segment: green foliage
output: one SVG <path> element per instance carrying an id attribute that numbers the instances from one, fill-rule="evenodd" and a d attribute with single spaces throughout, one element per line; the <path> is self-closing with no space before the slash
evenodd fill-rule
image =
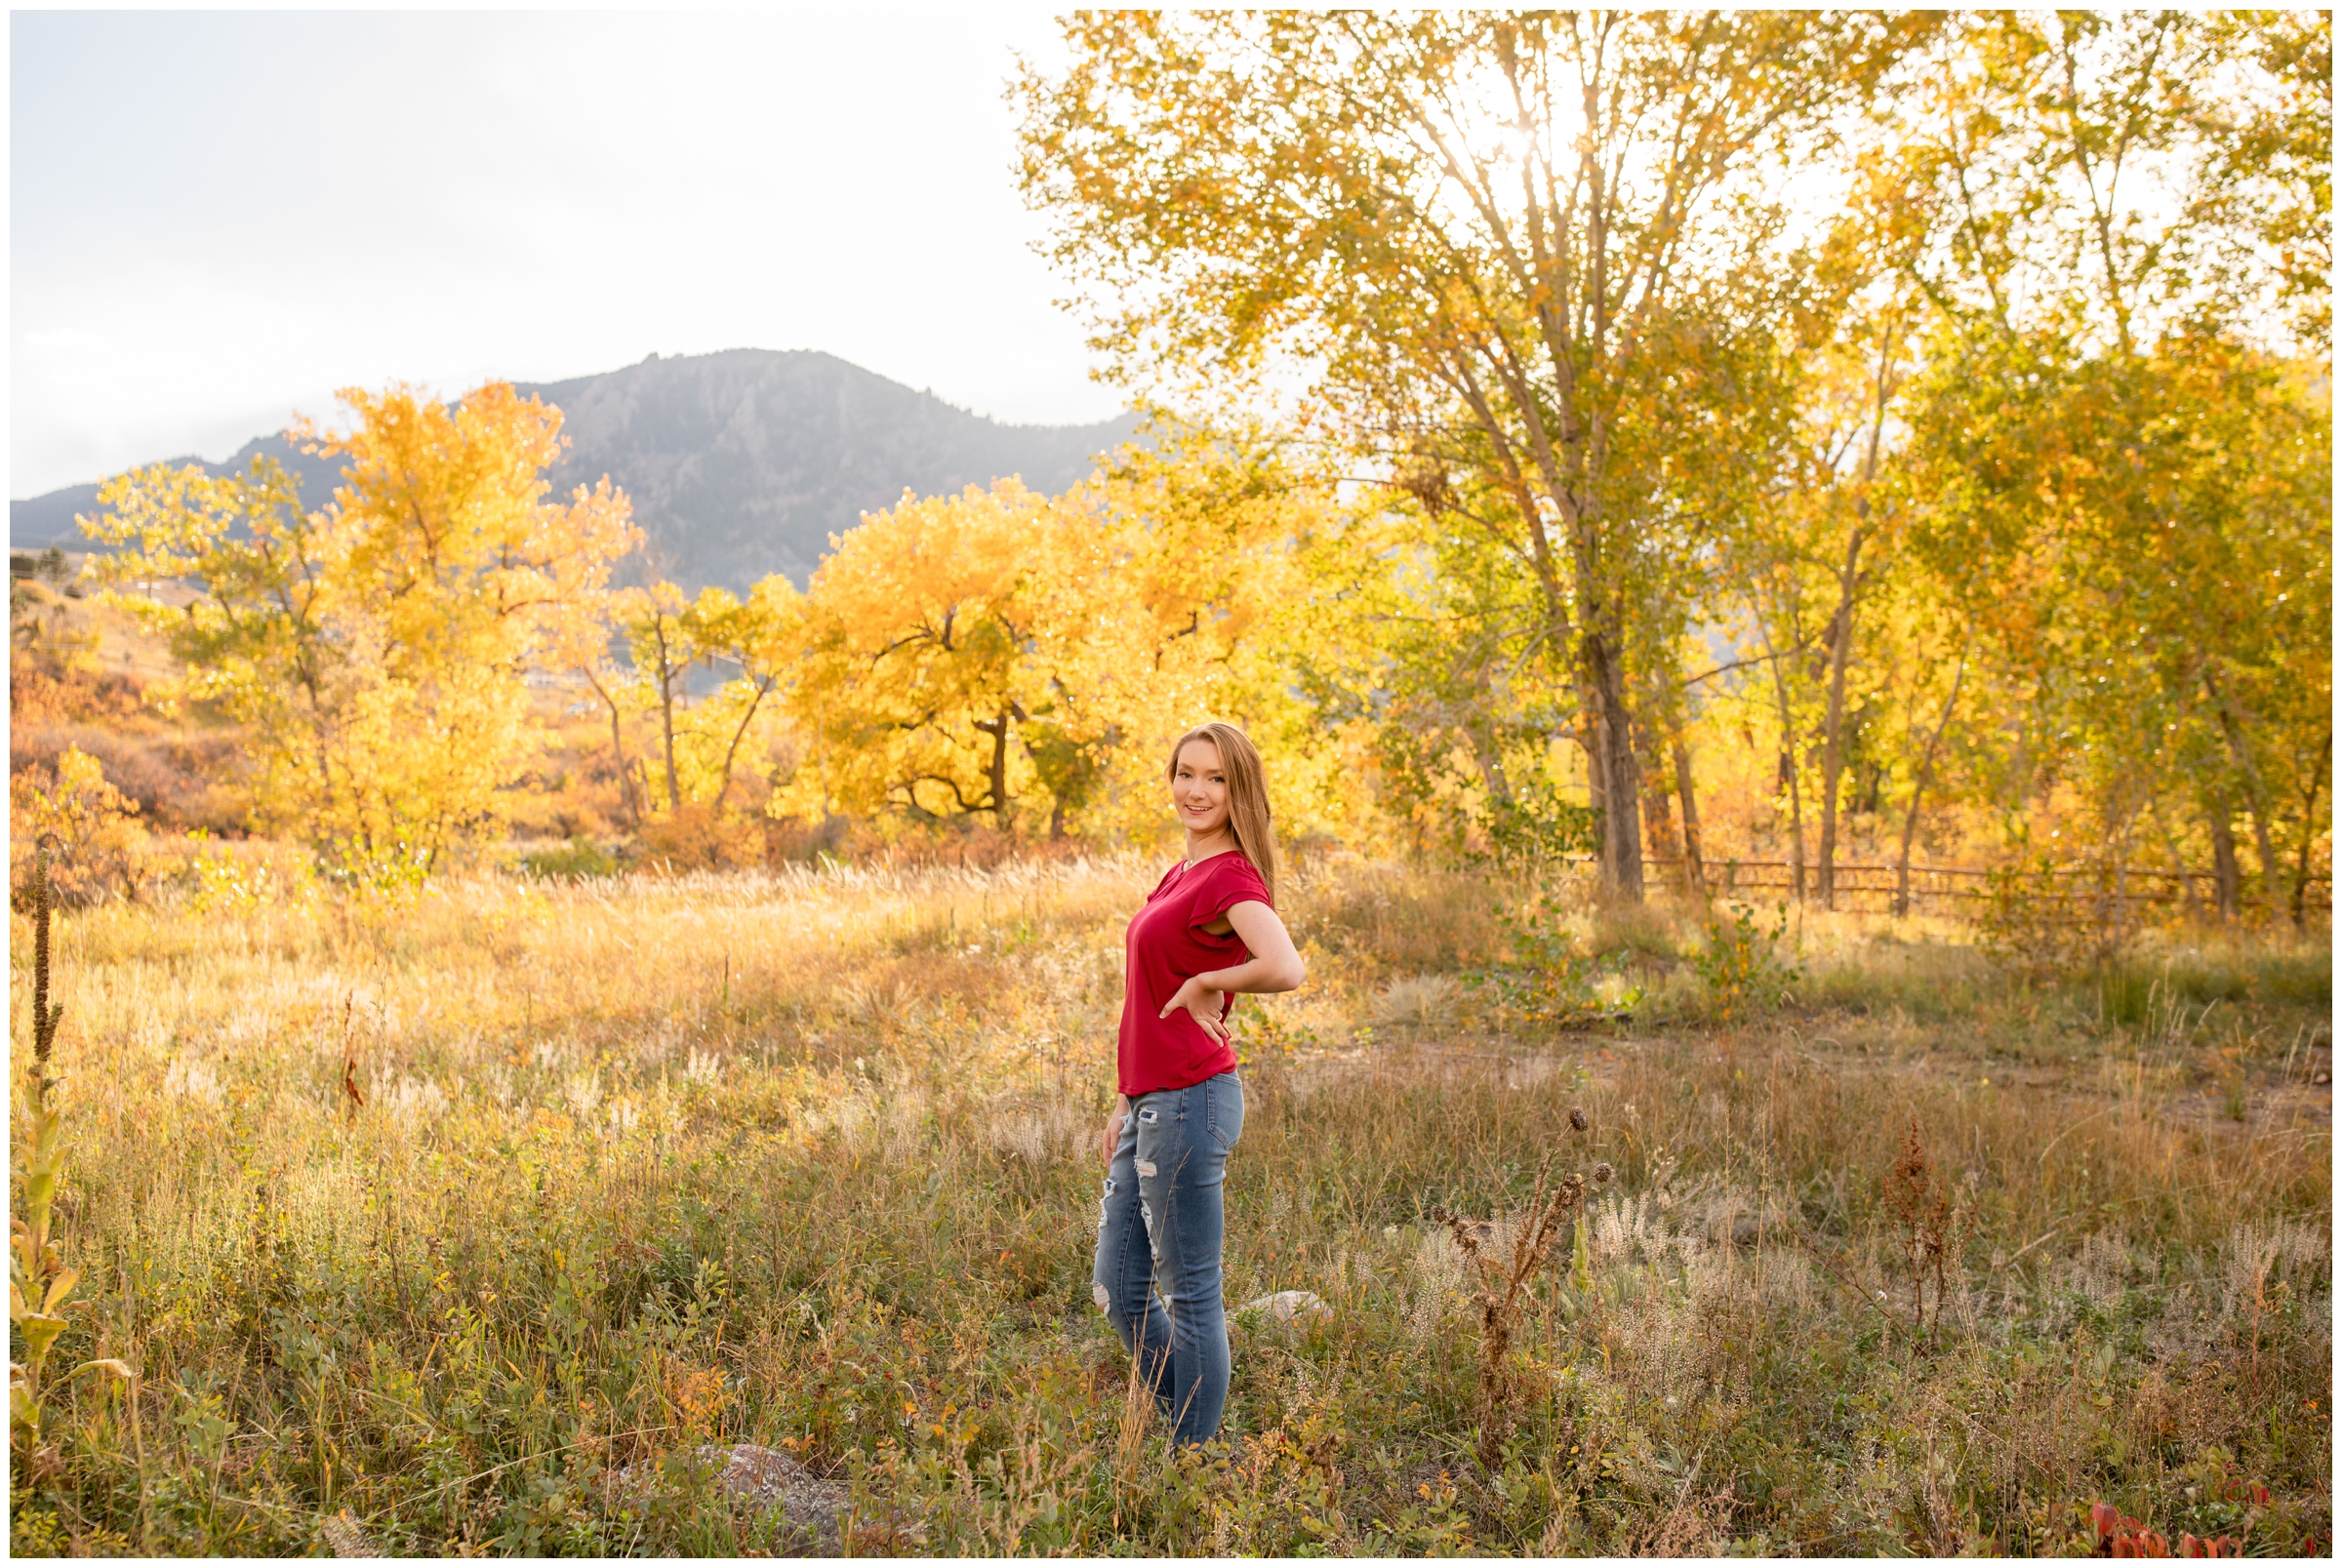
<path id="1" fill-rule="evenodd" d="M 1623 949 L 1604 954 L 1588 950 L 1575 929 L 1569 900 L 1552 884 L 1546 884 L 1524 905 L 1500 905 L 1495 921 L 1505 946 L 1503 962 L 1491 966 L 1466 969 L 1460 979 L 1502 1011 L 1546 1026 L 1559 1026 L 1630 1015 L 1641 1000 L 1642 988 L 1629 980 L 1629 954 Z"/>
<path id="2" fill-rule="evenodd" d="M 68 1537 L 55 1509 L 31 1505 L 27 1502 L 20 1504 L 11 1509 L 10 1542 L 11 1555 L 17 1558 L 61 1558 L 68 1555 Z"/>
<path id="3" fill-rule="evenodd" d="M 2096 985 L 2101 1015 L 2108 1023 L 2130 1027 L 2138 1026 L 2146 1022 L 2153 1007 L 2157 985 L 2155 977 L 2129 965 L 2114 965 L 2098 972 Z"/>
<path id="4" fill-rule="evenodd" d="M 589 839 L 573 836 L 559 847 L 532 851 L 522 857 L 522 866 L 533 875 L 567 880 L 611 876 L 619 870 L 619 864 L 607 851 Z"/>
<path id="5" fill-rule="evenodd" d="M 1469 863 L 1484 864 L 1501 873 L 1516 874 L 1575 855 L 1586 855 L 1598 849 L 1602 835 L 1600 811 L 1569 802 L 1549 786 L 1509 800 L 1491 801 L 1484 811 L 1482 827 L 1487 849 L 1466 856 Z"/>
<path id="6" fill-rule="evenodd" d="M 235 847 L 216 840 L 208 831 L 199 829 L 189 834 L 185 843 L 186 859 L 177 878 L 191 911 L 249 914 L 266 905 L 303 903 L 316 897 L 320 887 L 314 858 L 297 851 L 278 852 L 276 846 L 249 843 Z"/>
<path id="7" fill-rule="evenodd" d="M 1793 956 L 1785 955 L 1782 946 L 1791 920 L 1787 905 L 1780 906 L 1769 930 L 1763 926 L 1753 906 L 1735 901 L 1728 920 L 1710 916 L 1705 942 L 1692 957 L 1693 968 L 1704 986 L 1712 1009 L 1719 1020 L 1733 1022 L 1755 1012 L 1771 1011 L 1788 1004 L 1804 972 Z"/>
<path id="8" fill-rule="evenodd" d="M 2010 964 L 2039 975 L 2105 968 L 2150 925 L 2154 911 L 2124 883 L 2120 864 L 2100 857 L 2080 865 L 2062 864 L 2045 853 L 1990 869 L 1975 925 L 1978 944 Z"/>
<path id="9" fill-rule="evenodd" d="M 1240 1069 L 1291 1067 L 1303 1053 L 1322 1050 L 1323 1042 L 1313 1029 L 1294 1020 L 1285 1006 L 1249 997 L 1240 999 L 1233 1016 L 1232 1032 Z"/>

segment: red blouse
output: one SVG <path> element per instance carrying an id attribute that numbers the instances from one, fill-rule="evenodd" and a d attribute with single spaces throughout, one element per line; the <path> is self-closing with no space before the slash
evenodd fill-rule
<path id="1" fill-rule="evenodd" d="M 1272 903 L 1259 873 L 1240 851 L 1229 851 L 1188 866 L 1184 861 L 1170 868 L 1126 931 L 1126 989 L 1118 1041 L 1119 1092 L 1132 1097 L 1157 1090 L 1185 1088 L 1235 1067 L 1233 1048 L 1210 1037 L 1184 1007 L 1161 1019 L 1160 1011 L 1187 978 L 1246 963 L 1252 956 L 1233 930 L 1217 937 L 1202 929 L 1241 902 Z M 1233 992 L 1223 997 L 1222 1019 L 1233 1008 Z"/>

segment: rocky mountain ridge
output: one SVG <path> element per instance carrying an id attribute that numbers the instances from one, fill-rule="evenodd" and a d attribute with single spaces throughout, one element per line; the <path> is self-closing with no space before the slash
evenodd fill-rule
<path id="1" fill-rule="evenodd" d="M 777 571 L 803 584 L 835 534 L 853 526 L 864 512 L 893 505 L 905 490 L 931 496 L 1015 474 L 1034 490 L 1054 493 L 1085 478 L 1099 458 L 1135 434 L 1135 416 L 1080 426 L 1017 425 L 994 422 L 821 352 L 740 349 L 703 355 L 649 359 L 614 372 L 518 387 L 562 408 L 570 450 L 549 476 L 558 495 L 607 474 L 627 493 L 649 541 L 645 563 L 690 589 L 713 583 L 739 589 Z M 12 548 L 87 547 L 73 517 L 97 510 L 95 483 L 11 503 Z M 277 433 L 257 438 L 210 472 L 243 471 L 257 456 L 274 457 L 300 477 L 304 502 L 321 504 L 338 479 L 338 461 L 303 455 Z"/>

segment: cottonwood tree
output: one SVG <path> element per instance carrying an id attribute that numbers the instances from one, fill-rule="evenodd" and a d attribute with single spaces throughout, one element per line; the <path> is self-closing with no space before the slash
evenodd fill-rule
<path id="1" fill-rule="evenodd" d="M 949 498 L 911 498 L 834 540 L 835 549 L 814 576 L 805 607 L 805 659 L 787 700 L 792 719 L 812 740 L 811 755 L 786 798 L 785 809 L 874 815 L 891 812 L 924 823 L 984 822 L 1013 830 L 1023 806 L 1048 804 L 1034 753 L 1058 736 L 1094 741 L 1107 725 L 1085 703 L 1098 661 L 1113 661 L 1122 623 L 1098 589 L 1116 573 L 1111 542 L 1085 515 L 1005 481 Z"/>
<path id="2" fill-rule="evenodd" d="M 1111 745 L 1095 746 L 1080 820 L 1116 841 L 1154 835 L 1162 828 L 1160 783 L 1169 741 L 1206 717 L 1224 718 L 1242 726 L 1279 758 L 1269 783 L 1281 832 L 1292 835 L 1335 820 L 1361 821 L 1371 805 L 1364 797 L 1350 738 L 1326 728 L 1293 689 L 1301 650 L 1324 646 L 1331 634 L 1306 562 L 1313 546 L 1341 529 L 1355 509 L 1339 503 L 1337 478 L 1254 421 L 1231 418 L 1203 426 L 1157 414 L 1148 442 L 1123 449 L 1088 488 L 1085 500 L 1116 543 L 1120 574 L 1098 584 L 1110 616 L 1120 598 L 1144 613 L 1129 629 L 1131 660 L 1104 664 L 1097 702 L 1110 713 Z"/>
<path id="3" fill-rule="evenodd" d="M 1602 817 L 1602 880 L 1614 897 L 1639 898 L 1642 873 L 1631 648 L 1676 646 L 1680 627 L 1641 628 L 1684 603 L 1667 580 L 1696 561 L 1701 503 L 1686 500 L 1779 418 L 1776 402 L 1742 379 L 1777 342 L 1786 219 L 1765 188 L 1828 146 L 1832 118 L 1874 80 L 1907 34 L 1929 25 L 1804 14 L 1293 15 L 1084 14 L 1065 27 L 1073 61 L 1061 76 L 1030 70 L 1023 80 L 1026 192 L 1056 222 L 1055 258 L 1096 285 L 1098 342 L 1132 377 L 1154 373 L 1191 384 L 1306 386 L 1309 411 L 1342 440 L 1469 478 L 1495 540 L 1529 563 L 1548 631 L 1578 697 L 1574 726 Z"/>
<path id="4" fill-rule="evenodd" d="M 689 599 L 677 585 L 661 578 L 609 595 L 609 613 L 628 657 L 623 666 L 612 657 L 610 628 L 576 645 L 569 662 L 591 685 L 610 719 L 612 745 L 624 805 L 636 831 L 654 830 L 665 849 L 685 854 L 698 831 L 713 827 L 731 803 L 742 760 L 755 736 L 770 729 L 780 713 L 778 698 L 802 648 L 801 599 L 786 577 L 773 576 L 755 584 L 745 598 L 713 585 Z M 627 719 L 647 719 L 653 726 L 650 758 L 630 761 L 625 746 Z M 690 688 L 695 671 L 728 671 L 714 690 L 694 698 Z"/>
<path id="5" fill-rule="evenodd" d="M 1720 576 L 1747 605 L 1742 640 L 1748 657 L 1734 662 L 1768 701 L 1780 734 L 1781 783 L 1790 803 L 1792 889 L 1833 907 L 1854 713 L 1875 702 L 1887 688 L 1885 663 L 1866 647 L 1884 628 L 1873 607 L 1901 568 L 1900 546 L 1910 507 L 1889 449 L 1889 424 L 1903 382 L 1911 372 L 1911 303 L 1892 287 L 1891 260 L 1864 258 L 1865 269 L 1889 270 L 1888 285 L 1865 304 L 1845 300 L 1835 312 L 1838 330 L 1827 340 L 1800 345 L 1795 433 L 1779 447 L 1779 461 L 1760 502 L 1746 510 L 1746 525 L 1724 531 L 1718 549 Z M 1818 775 L 1818 835 L 1808 860 L 1804 784 L 1809 761 Z"/>
<path id="6" fill-rule="evenodd" d="M 684 622 L 690 604 L 680 587 L 662 578 L 626 591 L 620 600 L 623 626 L 632 672 L 626 684 L 632 706 L 657 715 L 661 775 L 668 817 L 679 815 L 684 805 L 683 772 L 678 756 L 678 707 L 688 703 L 687 680 L 699 658 Z"/>
<path id="7" fill-rule="evenodd" d="M 680 619 L 680 629 L 690 649 L 704 663 L 729 667 L 735 675 L 694 710 L 693 741 L 701 775 L 714 781 L 707 810 L 720 815 L 730 795 L 742 748 L 760 717 L 778 710 L 776 696 L 802 651 L 803 600 L 786 577 L 771 576 L 756 583 L 744 600 L 720 587 L 706 587 Z"/>
<path id="8" fill-rule="evenodd" d="M 187 580 L 198 595 L 183 611 L 136 595 L 127 604 L 166 638 L 185 672 L 177 689 L 238 719 L 259 766 L 255 812 L 261 825 L 302 833 L 353 875 L 421 875 L 457 838 L 498 818 L 501 798 L 535 744 L 524 678 L 574 639 L 573 619 L 596 605 L 613 561 L 639 542 L 626 499 L 606 481 L 554 502 L 542 475 L 561 452 L 559 411 L 493 382 L 451 406 L 406 386 L 340 394 L 353 421 L 343 431 L 297 425 L 295 437 L 345 462 L 334 497 L 311 511 L 281 465 L 262 458 L 245 475 L 209 476 L 197 465 L 137 469 L 101 487 L 100 515 L 80 519 L 86 533 L 114 548 L 101 568 L 113 583 Z"/>
<path id="9" fill-rule="evenodd" d="M 1111 836 L 1159 830 L 1161 747 L 1203 717 L 1228 717 L 1261 730 L 1292 721 L 1276 618 L 1293 612 L 1286 543 L 1308 532 L 1309 498 L 1249 445 L 1207 433 L 1164 430 L 1154 452 L 1129 452 L 1094 482 L 1052 500 L 1008 481 L 946 498 L 910 498 L 838 538 L 800 606 L 803 657 L 780 698 L 803 744 L 797 771 L 774 798 L 774 811 L 818 819 L 836 811 L 931 824 L 979 823 L 1009 832 Z M 1276 784 L 1280 809 L 1307 795 L 1319 748 L 1300 744 Z"/>
<path id="10" fill-rule="evenodd" d="M 1310 543 L 1299 558 L 1311 612 L 1286 652 L 1294 681 L 1323 727 L 1358 727 L 1368 736 L 1383 805 L 1402 842 L 1453 858 L 1491 855 L 1513 862 L 1595 848 L 1591 813 L 1563 798 L 1552 749 L 1575 709 L 1558 660 L 1546 643 L 1549 624 L 1530 567 L 1490 543 L 1474 513 L 1486 503 L 1441 478 L 1445 488 L 1411 503 L 1362 506 Z"/>
<path id="11" fill-rule="evenodd" d="M 638 590 L 613 588 L 605 582 L 580 595 L 547 646 L 544 661 L 548 669 L 582 681 L 593 695 L 609 724 L 612 768 L 620 796 L 620 810 L 627 825 L 638 832 L 644 823 L 645 806 L 641 782 L 626 747 L 625 722 L 629 713 L 628 691 L 631 669 L 618 658 L 624 635 L 621 623 Z"/>
<path id="12" fill-rule="evenodd" d="M 2300 263 L 2327 247 L 2324 160 L 2302 130 L 2323 113 L 2331 63 L 2324 23 L 2164 12 L 1969 20 L 1903 110 L 1907 190 L 1943 236 L 1908 269 L 1936 311 L 1926 360 L 1911 400 L 1914 485 L 1926 499 L 1916 542 L 1981 634 L 2025 718 L 2032 787 L 2070 781 L 2093 805 L 2092 857 L 2119 866 L 2141 837 L 2207 845 L 2220 906 L 2233 914 L 2242 903 L 2237 819 L 2249 824 L 2265 906 L 2281 906 L 2285 862 L 2295 863 L 2295 904 L 2330 809 L 2320 789 L 2330 741 L 2330 443 L 2323 291 Z"/>

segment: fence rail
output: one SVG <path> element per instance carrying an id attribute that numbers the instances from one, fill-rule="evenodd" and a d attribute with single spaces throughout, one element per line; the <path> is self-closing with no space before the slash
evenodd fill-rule
<path id="1" fill-rule="evenodd" d="M 1950 902 L 1954 906 L 1997 897 L 1990 881 L 1997 875 L 2012 875 L 2029 884 L 2014 896 L 2029 904 L 2101 907 L 2118 901 L 2124 907 L 2197 906 L 2208 911 L 2217 906 L 2215 872 L 2138 867 L 2118 867 L 2111 887 L 2101 880 L 2109 873 L 2083 868 L 2057 868 L 2046 871 L 1915 864 L 1910 868 L 1911 904 Z M 1797 885 L 1796 865 L 1784 860 L 1725 859 L 1702 862 L 1704 879 L 1711 894 L 1793 894 Z M 1837 907 L 1851 912 L 1891 912 L 1897 878 L 1896 865 L 1841 862 L 1834 867 Z M 2305 879 L 2302 902 L 2305 913 L 2331 913 L 2331 875 L 2314 874 Z M 1644 857 L 1644 866 L 1675 874 L 1684 863 L 1679 857 Z M 2257 887 L 2240 888 L 2240 907 L 2248 913 L 2265 905 Z M 1572 857 L 1566 864 L 1594 866 L 1594 857 Z M 1810 893 L 1818 868 L 1808 864 L 1805 880 Z M 2057 888 L 2056 881 L 2086 882 L 2088 886 Z"/>

